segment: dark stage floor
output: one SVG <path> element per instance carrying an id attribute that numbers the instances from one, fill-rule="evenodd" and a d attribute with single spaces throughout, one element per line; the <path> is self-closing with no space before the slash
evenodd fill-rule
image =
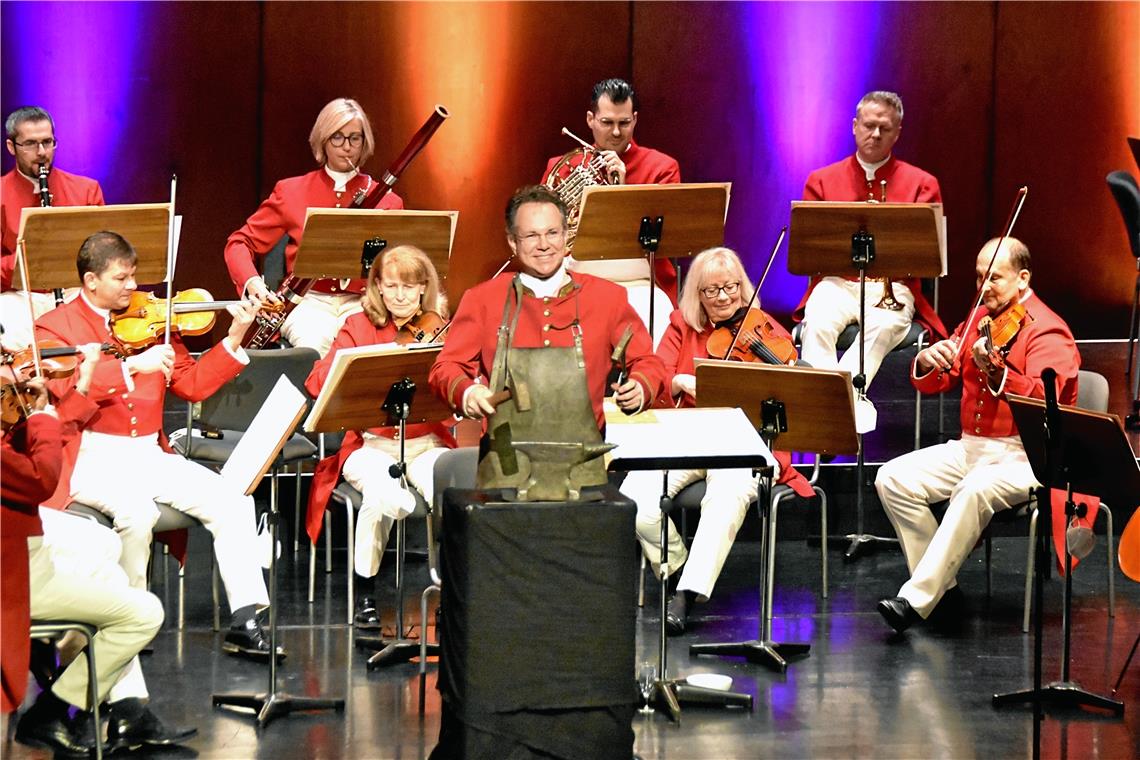
<path id="1" fill-rule="evenodd" d="M 689 657 L 689 643 L 753 637 L 756 632 L 756 543 L 736 544 L 712 601 L 699 607 L 693 632 L 670 642 L 671 675 L 713 672 L 731 675 L 736 689 L 755 695 L 754 711 L 686 708 L 680 726 L 659 715 L 635 719 L 636 751 L 643 758 L 886 757 L 919 758 L 1030 757 L 1033 719 L 1027 709 L 994 710 L 989 704 L 992 693 L 1031 685 L 1032 638 L 1019 632 L 1024 539 L 1009 537 L 996 540 L 993 599 L 986 602 L 981 551 L 972 556 L 959 577 L 970 604 L 956 629 L 916 628 L 901 637 L 893 636 L 873 608 L 876 599 L 894 592 L 906 573 L 901 553 L 887 551 L 845 566 L 832 551 L 830 600 L 819 598 L 818 550 L 800 541 L 780 542 L 774 638 L 811 643 L 813 652 L 780 675 L 741 661 Z M 196 725 L 201 733 L 187 748 L 163 753 L 166 757 L 251 758 L 423 758 L 434 745 L 439 723 L 439 702 L 431 663 L 425 717 L 417 715 L 418 685 L 414 664 L 368 673 L 345 625 L 344 552 L 337 554 L 333 576 L 320 576 L 316 603 L 305 602 L 305 563 L 284 562 L 281 610 L 288 625 L 283 638 L 291 654 L 279 673 L 282 687 L 291 694 L 346 697 L 346 712 L 301 714 L 277 720 L 259 735 L 250 716 L 210 708 L 213 691 L 265 689 L 267 668 L 223 655 L 209 625 L 208 567 L 201 542 L 196 542 L 189 571 L 188 630 L 179 634 L 169 620 L 144 663 L 156 711 L 171 721 Z M 1108 694 L 1140 626 L 1140 586 L 1117 573 L 1116 618 L 1108 619 L 1103 544 L 1075 577 L 1073 678 L 1086 688 Z M 1052 714 L 1043 722 L 1043 757 L 1135 758 L 1140 734 L 1140 661 L 1134 661 L 1119 695 L 1127 705 L 1124 719 L 1070 711 Z M 1047 679 L 1059 673 L 1061 582 L 1054 577 L 1047 587 Z M 639 660 L 654 658 L 658 618 L 654 590 L 639 617 Z M 6 743 L 4 757 L 43 758 L 46 752 Z M 567 634 L 589 637 L 588 610 Z M 411 563 L 412 587 L 421 586 L 426 576 L 423 563 Z M 157 584 L 169 610 L 176 609 L 176 596 Z"/>

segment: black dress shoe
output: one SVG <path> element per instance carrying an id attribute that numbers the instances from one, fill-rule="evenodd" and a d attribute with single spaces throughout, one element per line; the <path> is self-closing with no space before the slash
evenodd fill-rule
<path id="1" fill-rule="evenodd" d="M 258 617 L 253 616 L 240 623 L 234 623 L 227 632 L 222 645 L 223 651 L 228 653 L 260 660 L 268 661 L 270 650 L 269 640 Z M 284 660 L 286 654 L 283 648 L 278 646 L 276 654 L 278 661 Z"/>
<path id="2" fill-rule="evenodd" d="M 923 618 L 915 611 L 907 600 L 901 597 L 894 597 L 880 600 L 877 605 L 877 609 L 889 625 L 899 634 Z"/>
<path id="3" fill-rule="evenodd" d="M 66 713 L 52 715 L 41 709 L 37 711 L 38 701 L 20 718 L 16 728 L 16 739 L 22 743 L 38 746 L 47 746 L 59 755 L 72 756 L 86 756 L 95 749 L 94 728 L 90 713 L 82 711 L 77 712 L 74 718 L 69 718 Z"/>
<path id="4" fill-rule="evenodd" d="M 357 598 L 355 606 L 354 622 L 354 626 L 361 629 L 381 629 L 381 624 L 380 619 L 377 611 L 374 599 L 369 596 L 362 596 Z"/>
<path id="5" fill-rule="evenodd" d="M 668 635 L 673 636 L 681 635 L 685 632 L 687 620 L 688 604 L 685 592 L 679 590 L 669 600 L 666 613 L 666 631 Z"/>
<path id="6" fill-rule="evenodd" d="M 168 727 L 146 707 L 142 707 L 141 712 L 134 710 L 131 718 L 116 713 L 116 706 L 112 704 L 108 730 L 107 748 L 112 752 L 128 749 L 133 750 L 146 746 L 151 747 L 161 747 L 181 744 L 197 734 L 197 729 L 192 727 Z"/>

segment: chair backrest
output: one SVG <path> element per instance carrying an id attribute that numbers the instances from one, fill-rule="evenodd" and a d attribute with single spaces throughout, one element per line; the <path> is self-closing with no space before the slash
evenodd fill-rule
<path id="1" fill-rule="evenodd" d="M 1107 175 L 1106 180 L 1120 210 L 1127 232 L 1132 255 L 1140 260 L 1140 188 L 1135 178 L 1126 171 L 1114 171 Z"/>
<path id="2" fill-rule="evenodd" d="M 286 248 L 290 238 L 285 234 L 270 250 L 262 260 L 262 275 L 267 287 L 272 291 L 276 290 L 286 275 L 285 254 Z"/>
<path id="3" fill-rule="evenodd" d="M 1083 409 L 1099 412 L 1106 412 L 1108 408 L 1109 394 L 1109 384 L 1106 378 L 1099 373 L 1087 370 L 1080 370 L 1078 380 L 1078 391 L 1077 406 Z"/>
<path id="4" fill-rule="evenodd" d="M 433 471 L 433 508 L 438 516 L 442 514 L 443 494 L 446 488 L 475 489 L 478 460 L 478 447 L 461 447 L 447 450 L 436 461 Z"/>
<path id="5" fill-rule="evenodd" d="M 264 403 L 280 376 L 284 375 L 301 391 L 304 387 L 304 382 L 319 357 L 318 351 L 311 348 L 247 350 L 250 361 L 240 374 L 203 402 L 198 419 L 207 424 L 223 429 L 245 431 Z"/>

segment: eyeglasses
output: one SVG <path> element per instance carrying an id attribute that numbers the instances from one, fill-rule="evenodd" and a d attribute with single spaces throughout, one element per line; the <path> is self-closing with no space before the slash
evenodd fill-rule
<path id="1" fill-rule="evenodd" d="M 566 236 L 566 230 L 562 229 L 557 231 L 549 231 L 545 233 L 532 232 L 524 235 L 516 236 L 516 240 L 520 243 L 529 248 L 533 248 L 538 246 L 540 240 L 544 240 L 549 245 L 555 245 Z"/>
<path id="2" fill-rule="evenodd" d="M 713 299 L 718 297 L 720 292 L 723 291 L 725 295 L 730 297 L 736 295 L 740 288 L 741 283 L 737 281 L 718 286 L 712 286 L 701 288 L 701 292 L 706 298 Z"/>
<path id="3" fill-rule="evenodd" d="M 50 138 L 38 141 L 33 140 L 24 142 L 13 140 L 13 144 L 18 148 L 30 151 L 34 151 L 38 148 L 43 148 L 45 151 L 53 148 L 58 144 L 54 138 Z"/>
<path id="4" fill-rule="evenodd" d="M 353 133 L 347 136 L 342 133 L 338 132 L 328 138 L 329 143 L 335 147 L 341 147 L 347 140 L 352 147 L 357 147 L 361 145 L 364 137 L 362 133 Z"/>

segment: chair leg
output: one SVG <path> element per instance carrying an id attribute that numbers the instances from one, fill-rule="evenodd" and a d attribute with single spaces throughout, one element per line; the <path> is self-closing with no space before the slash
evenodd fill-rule
<path id="1" fill-rule="evenodd" d="M 828 508 L 826 495 L 824 491 L 820 488 L 812 486 L 820 499 L 821 519 L 821 597 L 827 599 L 829 595 L 828 588 L 828 564 L 827 547 L 828 525 Z"/>
<path id="2" fill-rule="evenodd" d="M 638 607 L 643 609 L 645 602 L 645 577 L 647 564 L 647 560 L 643 551 L 639 551 L 640 558 L 639 565 L 639 579 L 638 602 Z"/>
<path id="3" fill-rule="evenodd" d="M 325 574 L 332 574 L 332 555 L 331 532 L 331 522 L 329 513 L 326 511 L 324 515 L 325 551 Z"/>
<path id="4" fill-rule="evenodd" d="M 179 566 L 178 579 L 178 630 L 181 631 L 184 629 L 185 617 L 185 567 L 181 562 Z"/>
<path id="5" fill-rule="evenodd" d="M 418 667 L 419 675 L 419 712 L 422 717 L 425 711 L 427 650 L 428 646 L 427 627 L 428 611 L 427 613 L 429 595 L 433 592 L 441 592 L 439 585 L 432 584 L 425 588 L 421 595 L 420 608 L 421 617 L 420 654 Z M 440 641 L 440 632 L 437 628 L 436 635 L 436 641 Z"/>
<path id="6" fill-rule="evenodd" d="M 1026 578 L 1024 595 L 1023 612 L 1022 632 L 1027 634 L 1029 630 L 1031 603 L 1034 579 L 1036 554 L 1035 549 L 1036 536 L 1038 527 L 1037 522 L 1039 513 L 1035 508 L 1030 515 L 1028 554 L 1026 566 Z"/>
<path id="7" fill-rule="evenodd" d="M 308 596 L 308 603 L 312 604 L 314 602 L 315 594 L 316 553 L 317 549 L 317 544 L 313 541 L 310 545 L 309 560 L 309 573 Z"/>
<path id="8" fill-rule="evenodd" d="M 293 536 L 293 553 L 295 557 L 299 550 L 300 518 L 302 510 L 301 495 L 301 488 L 302 462 L 298 462 L 295 479 L 294 521 Z"/>
<path id="9" fill-rule="evenodd" d="M 220 631 L 220 598 L 219 589 L 220 575 L 216 558 L 212 557 L 212 573 L 211 586 L 213 606 L 213 631 L 216 632 Z"/>
<path id="10" fill-rule="evenodd" d="M 1105 514 L 1107 531 L 1106 540 L 1108 587 L 1109 591 L 1108 614 L 1110 618 L 1115 616 L 1115 606 L 1114 567 L 1116 556 L 1113 550 L 1113 519 L 1111 511 L 1106 504 L 1100 502 L 1099 509 Z"/>
<path id="11" fill-rule="evenodd" d="M 355 554 L 355 527 L 354 523 L 355 509 L 350 499 L 345 499 L 346 513 L 346 525 L 347 531 L 346 542 L 348 554 L 347 583 L 347 623 L 351 628 L 354 623 L 355 600 L 354 596 Z"/>
<path id="12" fill-rule="evenodd" d="M 86 641 L 86 657 L 88 669 L 88 693 L 89 707 L 95 730 L 96 751 L 95 755 L 97 760 L 101 760 L 103 752 L 102 739 L 102 727 L 99 707 L 98 674 L 96 666 L 94 641 L 87 629 L 78 629 Z"/>

